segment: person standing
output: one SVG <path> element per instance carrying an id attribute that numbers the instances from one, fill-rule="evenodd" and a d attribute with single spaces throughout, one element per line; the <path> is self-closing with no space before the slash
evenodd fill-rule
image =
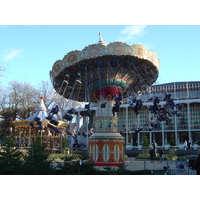
<path id="1" fill-rule="evenodd" d="M 187 141 L 185 139 L 184 146 L 184 150 L 187 150 Z"/>
<path id="2" fill-rule="evenodd" d="M 155 150 L 156 149 L 152 148 L 151 147 L 150 154 L 151 161 L 153 161 L 155 154 Z"/>
<path id="3" fill-rule="evenodd" d="M 162 157 L 164 153 L 164 151 L 162 147 L 161 146 L 159 150 L 159 154 L 160 162 L 164 161 L 163 160 L 163 157 Z"/>
<path id="4" fill-rule="evenodd" d="M 157 144 L 155 140 L 154 139 L 153 145 L 152 145 L 155 152 L 155 156 L 157 152 Z"/>
<path id="5" fill-rule="evenodd" d="M 189 140 L 187 144 L 188 150 L 190 150 L 191 142 Z"/>
<path id="6" fill-rule="evenodd" d="M 200 154 L 199 154 L 195 164 L 196 168 L 196 174 L 199 175 L 200 175 Z"/>

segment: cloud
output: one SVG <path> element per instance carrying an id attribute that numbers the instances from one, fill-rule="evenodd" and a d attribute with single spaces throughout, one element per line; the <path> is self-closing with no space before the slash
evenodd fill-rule
<path id="1" fill-rule="evenodd" d="M 11 60 L 16 57 L 19 57 L 21 55 L 22 51 L 22 49 L 9 49 L 7 54 L 5 56 L 4 54 L 4 59 L 7 60 Z"/>
<path id="2" fill-rule="evenodd" d="M 121 32 L 121 36 L 122 35 L 120 38 L 120 40 L 125 42 L 126 41 L 132 41 L 136 40 L 136 38 L 141 36 L 145 34 L 146 33 L 145 28 L 148 26 L 144 25 L 128 25 L 130 26 L 126 26 Z"/>

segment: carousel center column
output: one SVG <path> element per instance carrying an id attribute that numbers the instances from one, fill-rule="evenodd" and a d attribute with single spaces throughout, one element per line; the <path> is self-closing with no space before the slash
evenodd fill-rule
<path id="1" fill-rule="evenodd" d="M 124 164 L 124 139 L 118 131 L 118 118 L 115 116 L 113 116 L 112 107 L 113 109 L 114 102 L 111 96 L 107 96 L 106 98 L 102 100 L 102 98 L 99 100 L 98 105 L 96 118 L 95 123 L 95 129 L 93 134 L 89 139 L 90 160 L 93 162 L 95 166 L 116 166 L 120 164 Z"/>

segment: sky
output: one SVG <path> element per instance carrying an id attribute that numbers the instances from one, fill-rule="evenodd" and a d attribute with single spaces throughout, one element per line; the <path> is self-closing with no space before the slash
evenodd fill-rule
<path id="1" fill-rule="evenodd" d="M 199 64 L 200 48 L 200 25 L 0 25 L 0 64 L 6 67 L 6 71 L 1 79 L 3 84 L 6 84 L 10 81 L 14 80 L 30 82 L 31 84 L 36 85 L 42 81 L 50 81 L 49 74 L 55 61 L 61 59 L 69 52 L 73 50 L 81 50 L 85 47 L 92 44 L 98 43 L 100 31 L 102 34 L 103 40 L 107 43 L 118 41 L 124 42 L 130 45 L 135 44 L 140 44 L 144 46 L 149 50 L 153 50 L 157 54 L 160 61 L 160 70 L 159 77 L 157 81 L 159 84 L 177 81 L 196 81 L 200 80 L 200 68 Z"/>
<path id="2" fill-rule="evenodd" d="M 159 84 L 177 81 L 200 81 L 200 68 L 199 64 L 200 50 L 200 25 L 113 25 L 38 25 L 0 25 L 0 62 L 5 66 L 7 71 L 4 78 L 0 77 L 2 84 L 4 85 L 9 81 L 16 80 L 29 82 L 34 85 L 36 85 L 42 81 L 50 81 L 49 74 L 55 61 L 61 59 L 69 52 L 73 50 L 80 50 L 89 45 L 97 43 L 99 39 L 99 32 L 101 32 L 103 39 L 107 44 L 116 41 L 121 41 L 130 45 L 135 44 L 140 44 L 145 46 L 148 50 L 152 50 L 156 52 L 160 61 L 160 72 L 158 80 Z M 134 185 L 129 184 L 130 188 L 125 190 L 130 191 Z M 119 186 L 119 181 L 116 181 L 115 189 Z M 177 189 L 177 184 L 171 187 Z M 148 196 L 152 191 L 147 192 Z M 108 184 L 106 188 L 111 188 Z M 141 180 L 137 179 L 136 183 Z M 80 193 L 84 194 L 85 190 Z M 42 184 L 40 188 L 44 188 Z M 124 193 L 122 193 L 123 197 L 124 199 Z"/>
<path id="3" fill-rule="evenodd" d="M 27 81 L 36 86 L 39 82 L 50 80 L 49 73 L 55 61 L 63 58 L 69 51 L 76 50 L 81 50 L 87 46 L 98 42 L 98 35 L 100 31 L 105 42 L 110 43 L 116 41 L 121 41 L 130 45 L 135 44 L 142 44 L 148 49 L 156 52 L 160 60 L 160 74 L 158 79 L 158 83 L 165 83 L 177 81 L 198 81 L 200 78 L 200 70 L 198 61 L 200 53 L 200 47 L 199 4 L 199 0 L 175 0 L 162 1 L 158 0 L 144 0 L 136 1 L 130 0 L 116 1 L 99 0 L 101 1 L 87 0 L 78 0 L 74 1 L 58 0 L 54 1 L 50 0 L 17 0 L 7 0 L 0 3 L 1 8 L 0 17 L 0 65 L 4 65 L 7 71 L 4 78 L 0 77 L 2 86 L 13 80 Z M 146 194 L 141 184 L 145 181 L 152 181 L 140 176 L 131 184 L 126 184 L 124 190 L 131 191 L 133 187 L 137 190 L 136 196 L 142 194 L 144 198 L 148 198 L 153 189 L 149 186 L 145 188 Z M 112 184 L 103 177 L 104 184 L 104 188 L 110 188 L 106 192 L 106 196 L 112 198 L 114 193 L 110 193 L 111 189 L 116 189 L 119 185 L 119 177 L 116 176 L 116 181 L 112 181 Z M 91 190 L 95 190 L 102 185 L 97 185 L 101 177 L 90 176 L 86 177 Z M 29 178 L 29 183 L 23 186 L 25 195 L 29 195 L 32 190 L 30 183 L 36 181 L 40 184 L 38 188 L 44 189 L 43 181 L 34 180 Z M 173 196 L 183 199 L 187 198 L 184 193 L 177 193 L 177 181 L 170 181 Z M 7 182 L 13 184 L 14 196 L 18 191 L 19 180 L 16 176 L 16 184 L 13 177 L 5 177 L 3 183 Z M 79 187 L 79 193 L 77 193 L 77 187 L 71 187 L 70 190 L 72 194 L 76 193 L 81 198 L 85 192 L 85 187 Z M 52 199 L 63 197 L 63 192 L 51 194 L 44 193 L 45 197 Z M 116 193 L 116 199 L 130 197 L 129 192 Z M 75 177 L 73 176 L 70 180 L 71 185 L 76 184 L 82 178 L 79 176 Z M 157 189 L 163 189 L 163 177 L 158 176 L 156 182 L 162 182 Z M 66 184 L 59 184 L 59 191 L 64 191 L 66 188 Z M 52 181 L 52 176 L 51 180 L 45 182 L 47 189 L 51 187 Z M 178 187 L 183 188 L 186 181 L 179 181 Z M 10 187 L 4 187 L 2 191 L 7 195 Z M 193 191 L 197 191 L 198 185 L 192 184 Z M 27 182 L 28 179 L 23 180 L 20 176 L 21 183 Z M 196 193 L 191 193 L 190 197 L 195 198 Z M 120 176 L 120 182 L 126 182 L 122 178 Z M 94 198 L 91 194 L 86 198 Z M 95 181 L 95 185 L 90 183 Z M 85 183 L 85 176 L 83 180 Z"/>

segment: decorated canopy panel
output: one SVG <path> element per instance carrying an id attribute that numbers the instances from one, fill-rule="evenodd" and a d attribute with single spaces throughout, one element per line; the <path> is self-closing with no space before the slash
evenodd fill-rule
<path id="1" fill-rule="evenodd" d="M 122 92 L 125 97 L 130 95 L 130 90 L 135 92 L 142 90 L 151 85 L 156 81 L 159 71 L 159 61 L 156 54 L 152 51 L 149 51 L 141 45 L 134 45 L 130 46 L 125 43 L 119 42 L 115 42 L 107 45 L 96 44 L 87 46 L 81 51 L 72 51 L 64 56 L 63 60 L 59 60 L 54 63 L 52 70 L 50 74 L 55 90 L 60 94 L 69 99 L 84 101 L 86 96 L 90 96 L 90 101 L 96 101 L 97 95 L 105 96 L 109 94 L 114 95 L 118 92 Z"/>

